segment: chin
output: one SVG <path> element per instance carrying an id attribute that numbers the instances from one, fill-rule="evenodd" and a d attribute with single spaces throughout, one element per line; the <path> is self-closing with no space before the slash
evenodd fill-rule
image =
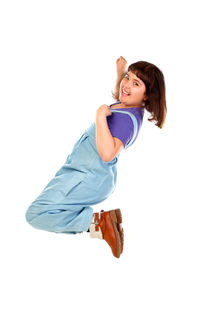
<path id="1" fill-rule="evenodd" d="M 130 103 L 124 98 L 126 97 L 121 96 L 123 97 L 119 97 L 120 102 L 125 105 L 130 105 Z"/>
<path id="2" fill-rule="evenodd" d="M 127 103 L 126 98 L 127 97 L 123 97 L 121 94 L 119 97 L 119 100 L 123 103 Z"/>

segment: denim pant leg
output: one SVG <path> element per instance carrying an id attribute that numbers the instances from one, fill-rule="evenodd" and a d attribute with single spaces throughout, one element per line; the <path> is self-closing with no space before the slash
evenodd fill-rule
<path id="1" fill-rule="evenodd" d="M 46 205 L 32 204 L 26 212 L 26 219 L 29 224 L 38 229 L 42 229 L 48 231 L 58 233 L 71 233 L 73 234 L 82 232 L 87 231 L 92 221 L 93 211 L 92 207 L 83 205 L 74 205 L 68 204 L 62 205 L 58 204 L 52 205 Z"/>

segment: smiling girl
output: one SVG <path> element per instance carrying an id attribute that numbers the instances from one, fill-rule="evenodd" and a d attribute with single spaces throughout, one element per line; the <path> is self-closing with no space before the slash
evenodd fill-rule
<path id="1" fill-rule="evenodd" d="M 100 106 L 96 112 L 96 121 L 89 126 L 74 145 L 72 152 L 68 155 L 64 164 L 59 170 L 37 198 L 32 203 L 26 211 L 26 219 L 33 227 L 56 233 L 64 233 L 74 234 L 86 231 L 90 232 L 90 237 L 95 238 L 104 239 L 110 247 L 114 256 L 119 258 L 123 251 L 124 241 L 124 231 L 122 227 L 122 216 L 120 208 L 107 211 L 102 210 L 99 212 L 94 213 L 91 205 L 99 203 L 106 199 L 115 190 L 117 178 L 117 163 L 121 151 L 128 148 L 133 144 L 137 137 L 143 121 L 144 110 L 148 111 L 151 115 L 149 121 L 155 121 L 157 126 L 162 128 L 164 124 L 166 116 L 165 84 L 162 72 L 154 65 L 145 61 L 139 61 L 130 65 L 126 71 L 127 62 L 122 56 L 116 60 L 117 76 L 115 90 L 112 96 L 117 102 L 108 106 L 105 104 Z"/>

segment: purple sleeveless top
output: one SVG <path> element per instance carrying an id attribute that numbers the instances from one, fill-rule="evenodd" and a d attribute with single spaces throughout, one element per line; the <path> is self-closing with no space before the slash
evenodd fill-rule
<path id="1" fill-rule="evenodd" d="M 122 141 L 125 147 L 129 143 L 132 138 L 134 134 L 134 126 L 132 120 L 129 115 L 121 113 L 114 112 L 113 111 L 111 116 L 107 116 L 107 121 L 109 129 L 113 137 L 116 137 Z M 138 129 L 137 134 L 134 141 L 133 142 L 135 141 L 138 135 L 141 126 L 143 121 L 144 109 L 142 108 L 112 108 L 116 110 L 128 111 L 134 115 L 137 120 L 138 125 Z M 114 104 L 112 104 L 108 106 L 110 107 Z"/>

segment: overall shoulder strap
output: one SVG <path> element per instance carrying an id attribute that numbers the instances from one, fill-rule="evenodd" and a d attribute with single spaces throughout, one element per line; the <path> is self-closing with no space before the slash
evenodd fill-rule
<path id="1" fill-rule="evenodd" d="M 132 120 L 134 127 L 134 133 L 132 138 L 129 142 L 127 146 L 124 148 L 126 149 L 132 144 L 135 139 L 137 135 L 138 127 L 138 123 L 136 118 L 133 113 L 130 112 L 117 109 L 118 110 L 112 109 L 110 107 L 111 112 L 121 113 L 126 114 L 128 114 Z"/>

